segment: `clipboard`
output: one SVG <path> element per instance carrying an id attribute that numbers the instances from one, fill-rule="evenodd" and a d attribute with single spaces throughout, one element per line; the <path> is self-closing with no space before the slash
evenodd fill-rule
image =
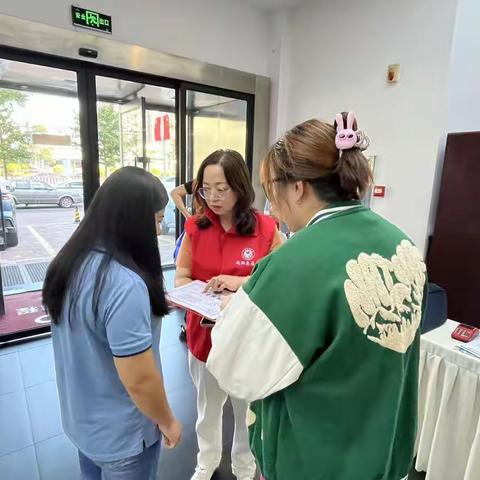
<path id="1" fill-rule="evenodd" d="M 225 294 L 221 293 L 207 292 L 204 291 L 208 283 L 197 280 L 183 286 L 174 289 L 167 292 L 167 298 L 170 303 L 180 308 L 196 313 L 206 319 L 202 326 L 209 327 L 213 327 L 216 319 L 220 316 L 222 309 L 222 299 L 232 293 Z"/>

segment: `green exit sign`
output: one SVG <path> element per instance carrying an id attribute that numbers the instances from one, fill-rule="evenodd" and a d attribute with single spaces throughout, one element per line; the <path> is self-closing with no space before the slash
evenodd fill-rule
<path id="1" fill-rule="evenodd" d="M 74 6 L 72 6 L 72 16 L 73 24 L 76 26 L 87 28 L 102 32 L 112 34 L 112 25 L 111 16 L 106 15 L 90 10 Z"/>

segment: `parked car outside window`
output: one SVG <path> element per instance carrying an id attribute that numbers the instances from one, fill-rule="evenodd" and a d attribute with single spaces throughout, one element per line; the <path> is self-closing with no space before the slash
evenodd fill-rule
<path id="1" fill-rule="evenodd" d="M 3 223 L 0 217 L 0 249 L 2 249 L 17 246 L 19 241 L 18 236 L 18 228 L 16 216 L 16 208 L 13 197 L 6 189 L 2 187 L 1 199 L 2 203 Z M 5 228 L 5 234 L 3 231 L 3 225 Z"/>
<path id="2" fill-rule="evenodd" d="M 9 182 L 11 186 L 11 193 L 16 204 L 28 206 L 33 205 L 57 205 L 63 208 L 69 208 L 79 203 L 83 203 L 83 187 L 81 182 L 68 182 L 59 186 L 53 187 L 43 182 L 26 180 L 13 180 Z"/>

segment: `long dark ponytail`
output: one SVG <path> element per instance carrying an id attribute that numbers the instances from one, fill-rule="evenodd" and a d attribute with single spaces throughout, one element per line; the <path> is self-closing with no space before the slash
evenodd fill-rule
<path id="1" fill-rule="evenodd" d="M 155 315 L 164 316 L 168 311 L 164 290 L 161 263 L 156 234 L 155 213 L 165 208 L 168 201 L 168 195 L 162 183 L 155 177 L 142 169 L 134 167 L 124 167 L 112 174 L 99 189 L 84 219 L 75 232 L 51 263 L 48 269 L 43 290 L 43 303 L 53 322 L 57 323 L 61 316 L 66 294 L 70 287 L 81 288 L 81 282 L 72 283 L 89 254 L 96 249 L 104 254 L 96 274 L 92 308 L 97 316 L 99 298 L 110 263 L 114 260 L 139 275 L 145 283 L 148 289 L 152 311 Z M 71 292 L 71 298 L 76 299 L 75 292 Z"/>

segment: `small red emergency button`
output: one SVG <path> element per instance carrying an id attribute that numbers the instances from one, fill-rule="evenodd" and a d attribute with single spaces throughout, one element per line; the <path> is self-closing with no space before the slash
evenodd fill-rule
<path id="1" fill-rule="evenodd" d="M 385 186 L 381 186 L 375 185 L 373 191 L 373 196 L 376 197 L 385 197 L 386 189 L 386 187 Z"/>

